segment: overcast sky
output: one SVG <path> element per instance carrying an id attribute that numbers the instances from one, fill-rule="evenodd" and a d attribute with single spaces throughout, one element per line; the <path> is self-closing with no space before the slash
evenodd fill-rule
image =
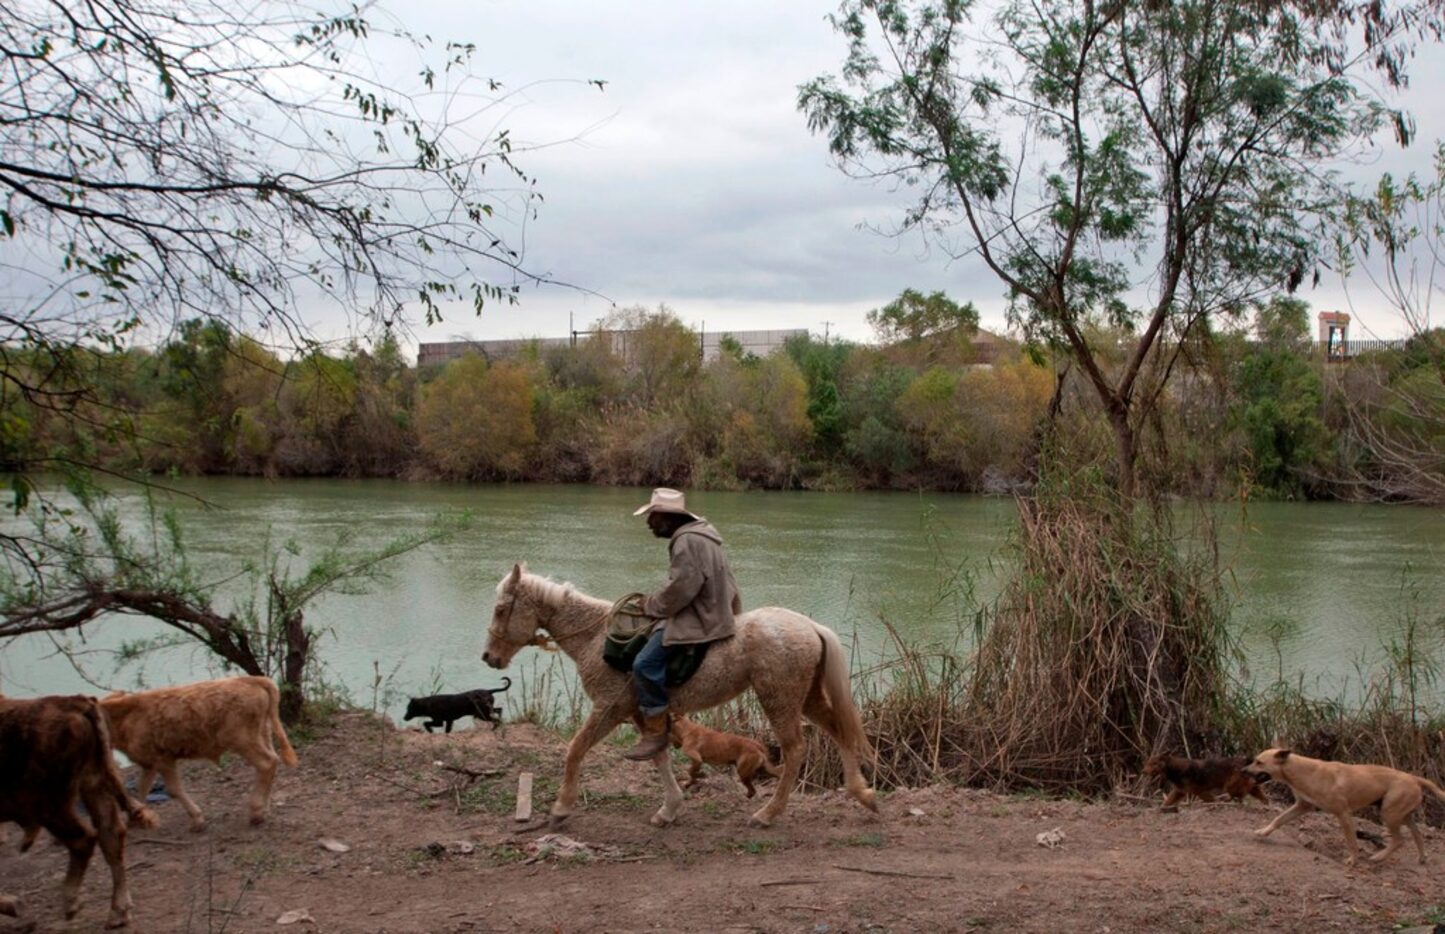
<path id="1" fill-rule="evenodd" d="M 546 199 L 525 231 L 526 266 L 602 294 L 606 299 L 556 287 L 525 288 L 519 307 L 491 306 L 480 318 L 460 309 L 439 325 L 415 329 L 419 340 L 565 335 L 572 312 L 580 329 L 617 306 L 666 304 L 690 325 L 718 329 L 798 327 L 867 339 L 866 313 L 910 287 L 976 302 L 986 327 L 1002 330 L 1004 301 L 998 281 L 971 261 L 954 262 L 915 239 L 899 241 L 865 229 L 895 223 L 909 197 L 844 177 L 830 162 L 824 140 L 811 134 L 796 107 L 797 85 L 840 66 L 845 45 L 824 19 L 837 5 L 826 0 L 764 0 L 574 3 L 561 0 L 487 0 L 464 4 L 435 0 L 387 1 L 412 31 L 477 42 L 476 70 L 514 88 L 534 85 L 512 102 L 503 122 L 519 143 L 557 143 L 517 157 Z M 1384 146 L 1362 175 L 1412 167 L 1428 172 L 1430 141 L 1445 133 L 1436 99 L 1444 72 L 1433 49 L 1428 62 L 1418 64 L 1411 99 L 1424 144 L 1403 155 Z M 1401 327 L 1361 282 L 1351 288 L 1357 325 L 1351 336 L 1397 336 Z M 1337 280 L 1303 295 L 1316 309 L 1346 306 Z M 581 84 L 590 78 L 606 80 L 605 92 Z"/>

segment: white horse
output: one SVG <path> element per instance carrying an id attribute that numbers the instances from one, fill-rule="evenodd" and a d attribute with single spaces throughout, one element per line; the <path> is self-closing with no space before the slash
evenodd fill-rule
<path id="1" fill-rule="evenodd" d="M 677 715 L 714 707 L 752 688 L 782 747 L 783 771 L 773 796 L 748 821 L 755 826 L 767 826 L 783 811 L 796 784 L 804 749 L 800 718 L 805 716 L 825 730 L 839 746 L 849 794 L 876 813 L 875 793 L 864 780 L 858 763 L 871 753 L 861 719 L 851 696 L 846 656 L 835 632 L 800 614 L 783 608 L 764 607 L 739 615 L 734 637 L 711 644 L 700 668 L 685 685 L 669 690 L 670 712 Z M 580 766 L 588 750 L 623 722 L 637 719 L 637 701 L 629 675 L 609 667 L 602 654 L 610 603 L 580 593 L 573 587 L 530 573 L 520 563 L 500 582 L 483 661 L 494 669 L 504 669 L 521 647 L 553 642 L 576 663 L 582 686 L 592 702 L 592 712 L 568 746 L 563 782 L 550 814 L 554 827 L 567 818 L 576 806 Z M 674 822 L 684 796 L 672 772 L 669 752 L 664 751 L 653 760 L 665 789 L 665 801 L 650 821 L 658 827 Z"/>

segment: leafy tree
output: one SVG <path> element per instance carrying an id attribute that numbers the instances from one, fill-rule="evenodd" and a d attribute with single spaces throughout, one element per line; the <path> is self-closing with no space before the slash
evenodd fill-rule
<path id="1" fill-rule="evenodd" d="M 846 415 L 840 394 L 839 382 L 845 363 L 853 351 L 853 345 L 843 342 L 822 342 L 814 340 L 810 334 L 790 339 L 785 345 L 785 351 L 797 365 L 807 384 L 807 416 L 812 424 L 815 443 L 824 456 L 834 455 L 841 449 L 847 424 Z"/>
<path id="2" fill-rule="evenodd" d="M 603 326 L 613 344 L 613 352 L 621 355 L 632 400 L 647 407 L 664 400 L 676 400 L 684 397 L 694 383 L 701 365 L 701 353 L 698 336 L 664 305 L 652 312 L 637 306 L 616 311 L 605 319 Z"/>
<path id="3" fill-rule="evenodd" d="M 1008 0 L 995 7 L 990 25 L 972 23 L 977 5 L 966 0 L 845 0 L 833 23 L 849 44 L 841 77 L 820 77 L 800 87 L 799 105 L 846 171 L 897 178 L 922 193 L 901 226 L 931 232 L 956 255 L 977 254 L 1011 298 L 1011 318 L 1030 335 L 1067 350 L 1090 385 L 1115 437 L 1118 483 L 1127 496 L 1134 492 L 1139 432 L 1159 400 L 1182 341 L 1198 323 L 1216 315 L 1235 315 L 1261 297 L 1296 286 L 1317 257 L 1316 207 L 1327 193 L 1326 162 L 1391 120 L 1402 140 L 1409 135 L 1409 121 L 1374 101 L 1364 71 L 1374 67 L 1392 86 L 1401 83 L 1413 38 L 1441 33 L 1436 3 L 1191 0 L 1139 3 Z M 1122 367 L 1107 367 L 1092 336 L 1103 323 L 1129 328 L 1135 336 Z"/>
<path id="4" fill-rule="evenodd" d="M 222 419 L 222 388 L 224 367 L 235 335 L 224 322 L 213 319 L 193 318 L 181 323 L 174 338 L 159 349 L 155 358 L 158 388 L 167 404 L 151 403 L 143 407 L 160 429 L 171 427 L 183 429 L 194 449 L 188 452 L 179 451 L 182 442 L 166 444 L 171 450 L 164 455 L 163 466 L 185 462 L 202 470 L 219 470 L 225 467 L 225 425 Z M 154 427 L 141 432 L 146 437 L 153 436 Z"/>
<path id="5" fill-rule="evenodd" d="M 418 440 L 423 455 L 443 476 L 455 479 L 486 479 L 514 476 L 521 472 L 537 436 L 533 416 L 533 388 L 529 371 L 518 365 L 504 362 L 490 367 L 480 355 L 467 355 L 449 363 L 439 377 L 423 389 L 417 417 Z"/>
<path id="6" fill-rule="evenodd" d="M 890 364 L 879 355 L 858 353 L 850 359 L 850 364 L 860 369 L 855 378 L 845 382 L 844 403 L 849 428 L 845 436 L 844 450 L 856 466 L 875 483 L 889 484 L 913 468 L 915 457 L 910 440 L 899 419 L 899 400 L 913 380 L 913 373 L 905 368 Z"/>
<path id="7" fill-rule="evenodd" d="M 276 475 L 274 451 L 283 429 L 279 402 L 285 377 L 285 366 L 274 353 L 250 337 L 239 337 L 222 367 L 221 382 L 224 396 L 222 414 L 227 426 L 228 455 L 234 470 L 244 474 Z"/>
<path id="8" fill-rule="evenodd" d="M 930 462 L 955 472 L 963 459 L 966 444 L 961 423 L 961 413 L 956 396 L 960 379 L 958 371 L 935 366 L 923 372 L 899 396 L 898 407 L 901 423 L 906 426 Z"/>
<path id="9" fill-rule="evenodd" d="M 881 341 L 889 343 L 906 340 L 916 341 L 950 332 L 971 332 L 977 330 L 979 318 L 976 308 L 970 303 L 960 305 L 948 298 L 944 292 L 936 291 L 926 296 L 912 288 L 904 290 L 895 300 L 880 308 L 867 312 L 867 319 Z"/>

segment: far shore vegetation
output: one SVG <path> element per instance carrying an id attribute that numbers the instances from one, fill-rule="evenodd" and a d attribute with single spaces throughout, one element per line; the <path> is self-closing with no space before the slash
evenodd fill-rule
<path id="1" fill-rule="evenodd" d="M 51 395 L 37 399 L 6 385 L 0 404 L 7 464 L 94 463 L 119 473 L 560 482 L 723 489 L 896 489 L 1012 493 L 1031 487 L 1046 419 L 1087 459 L 1108 454 L 1112 443 L 1106 425 L 1091 417 L 1090 388 L 1063 355 L 980 332 L 973 307 L 909 291 L 872 315 L 880 340 L 876 345 L 796 337 L 779 352 L 759 358 L 726 339 L 718 359 L 702 361 L 698 335 L 667 309 L 618 311 L 602 325 L 627 333 L 626 355 L 606 331 L 565 347 L 525 347 L 513 358 L 489 360 L 477 353 L 418 370 L 392 339 L 287 357 L 218 321 L 191 320 L 160 347 L 104 351 L 77 345 L 58 353 L 11 356 L 9 367 L 47 385 Z M 1173 364 L 1173 376 L 1141 434 L 1139 469 L 1153 490 L 1186 496 L 1436 502 L 1445 494 L 1445 429 L 1439 379 L 1445 331 L 1433 330 L 1344 362 L 1326 362 L 1305 303 L 1278 297 L 1257 308 L 1249 324 L 1192 337 Z M 1123 330 L 1095 338 L 1110 366 L 1122 365 L 1134 342 Z M 1380 409 L 1363 424 L 1358 411 L 1366 404 Z"/>

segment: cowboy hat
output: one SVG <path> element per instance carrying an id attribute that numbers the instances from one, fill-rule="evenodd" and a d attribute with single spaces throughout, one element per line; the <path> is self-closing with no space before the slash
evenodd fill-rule
<path id="1" fill-rule="evenodd" d="M 634 511 L 633 516 L 640 516 L 653 512 L 673 513 L 690 516 L 696 518 L 694 514 L 685 508 L 685 498 L 682 492 L 667 488 L 655 488 L 652 493 L 650 502 Z"/>

